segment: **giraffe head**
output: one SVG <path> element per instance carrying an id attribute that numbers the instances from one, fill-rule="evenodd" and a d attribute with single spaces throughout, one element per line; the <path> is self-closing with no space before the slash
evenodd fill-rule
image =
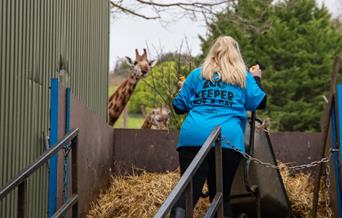
<path id="1" fill-rule="evenodd" d="M 166 129 L 168 128 L 168 124 L 170 111 L 167 107 L 160 107 L 152 110 L 151 114 L 152 124 L 154 126 L 158 129 Z"/>
<path id="2" fill-rule="evenodd" d="M 139 79 L 147 76 L 151 69 L 157 62 L 156 60 L 150 60 L 150 62 L 147 58 L 147 53 L 146 49 L 142 50 L 145 52 L 141 55 L 139 54 L 138 49 L 135 50 L 136 58 L 135 56 L 135 61 L 132 61 L 132 59 L 128 57 L 126 57 L 128 65 L 132 68 L 132 74 L 135 78 Z"/>

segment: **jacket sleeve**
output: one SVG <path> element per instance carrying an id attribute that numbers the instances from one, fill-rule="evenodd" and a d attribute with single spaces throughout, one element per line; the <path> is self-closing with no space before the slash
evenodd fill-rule
<path id="1" fill-rule="evenodd" d="M 267 96 L 267 95 L 261 83 L 261 78 L 256 76 L 254 76 L 254 78 L 257 84 L 262 91 L 266 94 L 263 99 L 258 106 L 257 109 L 264 109 L 266 108 Z"/>
<path id="2" fill-rule="evenodd" d="M 190 99 L 194 92 L 194 90 L 193 85 L 194 87 L 193 80 L 193 73 L 191 73 L 185 81 L 181 89 L 178 94 L 173 101 L 173 105 L 174 111 L 178 114 L 182 114 L 187 113 L 190 109 Z"/>
<path id="3" fill-rule="evenodd" d="M 248 110 L 254 111 L 258 108 L 261 108 L 266 105 L 266 94 L 264 91 L 262 85 L 261 87 L 260 78 L 254 78 L 248 71 L 246 81 L 246 90 L 245 109 Z M 260 80 L 258 81 L 257 81 L 258 79 Z"/>

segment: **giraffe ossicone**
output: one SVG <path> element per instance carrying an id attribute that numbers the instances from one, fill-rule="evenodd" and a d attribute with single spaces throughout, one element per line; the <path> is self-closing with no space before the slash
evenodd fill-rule
<path id="1" fill-rule="evenodd" d="M 148 75 L 152 67 L 156 65 L 157 61 L 155 60 L 148 60 L 147 55 L 147 50 L 143 48 L 143 53 L 141 56 L 137 48 L 135 51 L 135 59 L 133 62 L 131 58 L 127 57 L 126 56 L 126 60 L 131 69 L 130 73 L 128 77 L 116 90 L 110 97 L 108 103 L 108 121 L 109 125 L 113 126 L 126 106 L 131 96 L 134 91 L 137 84 L 140 80 Z"/>
<path id="2" fill-rule="evenodd" d="M 149 71 L 152 67 L 156 65 L 157 61 L 155 60 L 151 60 L 150 62 L 147 58 L 147 53 L 146 49 L 142 50 L 144 51 L 142 55 L 139 55 L 139 53 L 137 49 L 135 50 L 136 54 L 136 58 L 134 62 L 130 57 L 126 56 L 126 61 L 129 66 L 130 67 L 132 72 L 131 73 L 138 79 L 145 77 L 148 75 Z"/>

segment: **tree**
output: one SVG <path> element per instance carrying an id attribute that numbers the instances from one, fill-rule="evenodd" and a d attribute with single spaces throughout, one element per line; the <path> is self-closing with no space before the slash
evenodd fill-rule
<path id="1" fill-rule="evenodd" d="M 202 44 L 203 54 L 205 55 L 211 42 L 220 35 L 231 35 L 239 42 L 246 64 L 251 65 L 258 61 L 266 67 L 263 74 L 263 83 L 268 94 L 268 110 L 260 115 L 270 117 L 272 121 L 272 126 L 281 131 L 318 131 L 320 116 L 324 103 L 321 95 L 326 95 L 329 89 L 329 83 L 332 61 L 335 55 L 341 53 L 342 45 L 342 33 L 333 23 L 330 15 L 325 7 L 318 7 L 314 0 L 289 0 L 272 3 L 272 1 L 256 0 L 245 0 L 240 2 L 234 7 L 228 8 L 225 12 L 217 15 L 208 25 L 210 34 L 204 39 Z M 240 17 L 231 21 L 230 17 Z"/>
<path id="2" fill-rule="evenodd" d="M 171 1 L 167 1 L 145 0 L 124 1 L 122 0 L 111 0 L 110 2 L 113 12 L 121 12 L 138 17 L 149 20 L 156 20 L 154 19 L 164 20 L 165 14 L 172 14 L 174 19 L 179 19 L 185 16 L 190 16 L 195 19 L 199 15 L 208 16 L 214 14 L 220 10 L 225 6 L 235 2 L 235 0 L 205 0 L 199 1 L 187 0 Z"/>
<path id="3" fill-rule="evenodd" d="M 126 58 L 120 58 L 122 59 L 118 59 L 115 65 L 114 72 L 112 73 L 115 73 L 117 75 L 127 75 L 129 74 L 131 70 L 129 65 L 127 63 Z"/>
<path id="4" fill-rule="evenodd" d="M 174 61 L 168 61 L 160 64 L 152 69 L 149 76 L 140 82 L 137 87 L 131 98 L 129 106 L 129 111 L 132 113 L 137 113 L 141 111 L 141 105 L 148 110 L 162 106 L 166 106 L 171 110 L 169 124 L 169 129 L 177 129 L 180 127 L 183 117 L 175 114 L 172 106 L 172 102 L 174 98 L 178 92 L 177 84 L 181 75 L 186 76 L 191 70 L 191 65 L 187 65 Z"/>

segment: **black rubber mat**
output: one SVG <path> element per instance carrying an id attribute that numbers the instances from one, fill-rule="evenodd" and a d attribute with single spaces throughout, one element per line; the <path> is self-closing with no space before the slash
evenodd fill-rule
<path id="1" fill-rule="evenodd" d="M 251 162 L 248 175 L 249 179 L 246 178 L 245 169 L 246 171 L 246 160 L 241 161 L 241 162 L 233 183 L 231 197 L 231 202 L 233 209 L 235 215 L 244 214 L 248 215 L 248 217 L 257 217 L 257 196 L 246 188 L 246 182 L 249 183 L 249 187 L 257 187 L 259 193 L 261 217 L 275 217 L 279 218 L 284 217 L 289 217 L 292 215 L 290 205 L 287 195 L 280 173 L 277 169 L 267 168 L 258 164 Z M 256 128 L 254 142 L 253 156 L 265 162 L 277 165 L 269 135 L 261 129 Z M 245 136 L 245 142 L 246 146 L 249 146 L 250 126 L 247 124 Z M 260 125 L 260 121 L 256 121 L 256 125 Z"/>

